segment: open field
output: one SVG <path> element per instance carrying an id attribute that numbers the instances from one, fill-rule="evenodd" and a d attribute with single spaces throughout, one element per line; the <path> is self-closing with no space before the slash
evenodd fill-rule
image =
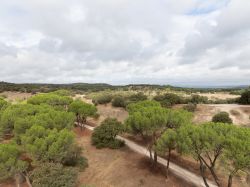
<path id="1" fill-rule="evenodd" d="M 248 105 L 244 105 L 228 104 L 208 105 L 202 104 L 204 105 L 198 105 L 197 110 L 194 114 L 194 121 L 195 123 L 199 123 L 211 121 L 213 116 L 219 112 L 223 111 L 228 112 L 233 121 L 234 124 L 239 125 L 250 126 L 250 106 Z"/>
<path id="2" fill-rule="evenodd" d="M 167 180 L 164 176 L 163 169 L 159 168 L 155 171 L 151 171 L 149 166 L 148 159 L 132 151 L 126 147 L 118 150 L 106 149 L 97 149 L 91 145 L 90 138 L 91 133 L 86 129 L 81 133 L 78 128 L 77 133 L 77 140 L 78 144 L 84 147 L 84 154 L 88 159 L 89 167 L 85 171 L 80 173 L 79 178 L 79 187 L 83 184 L 87 184 L 92 186 L 101 187 L 136 187 L 140 186 L 149 187 L 166 187 L 164 186 L 173 187 L 186 187 L 190 186 L 190 185 L 175 177 L 171 175 L 169 177 Z"/>
<path id="3" fill-rule="evenodd" d="M 209 100 L 213 100 L 226 99 L 234 99 L 240 97 L 239 95 L 234 95 L 230 94 L 227 92 L 220 92 L 216 93 L 197 93 L 202 96 L 208 97 Z"/>
<path id="4" fill-rule="evenodd" d="M 0 96 L 6 97 L 6 100 L 10 102 L 16 102 L 25 100 L 32 96 L 32 94 L 30 93 L 18 92 L 14 92 L 6 91 L 1 93 L 0 92 Z"/>

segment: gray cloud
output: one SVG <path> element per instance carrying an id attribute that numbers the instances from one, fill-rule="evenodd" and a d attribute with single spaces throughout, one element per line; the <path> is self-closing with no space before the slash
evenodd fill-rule
<path id="1" fill-rule="evenodd" d="M 41 1 L 25 0 L 21 1 L 17 0 L 8 1 L 2 0 L 0 4 L 0 64 L 2 68 L 0 72 L 0 79 L 5 81 L 18 82 L 105 82 L 118 84 L 123 83 L 134 83 L 189 84 L 229 84 L 234 80 L 243 84 L 250 83 L 247 76 L 250 72 L 249 52 L 250 46 L 250 26 L 249 17 L 250 5 L 248 0 L 219 1 L 215 0 L 208 1 L 192 0 L 174 1 L 166 0 L 154 1 L 108 0 L 104 1 L 94 0 L 74 0 L 70 1 L 62 0 L 45 0 Z M 226 68 L 230 75 L 220 75 Z"/>

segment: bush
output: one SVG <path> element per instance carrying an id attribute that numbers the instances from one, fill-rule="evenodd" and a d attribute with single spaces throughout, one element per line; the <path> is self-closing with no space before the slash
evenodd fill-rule
<path id="1" fill-rule="evenodd" d="M 226 123 L 230 123 L 231 124 L 232 123 L 232 119 L 230 118 L 228 113 L 226 112 L 221 112 L 213 116 L 212 121 L 212 122 L 219 123 L 217 122 Z"/>
<path id="2" fill-rule="evenodd" d="M 112 118 L 108 118 L 102 122 L 101 125 L 95 128 L 93 133 L 92 136 L 92 144 L 96 146 L 98 148 L 102 148 L 107 147 L 112 149 L 116 149 L 119 148 L 124 145 L 124 142 L 117 139 L 116 138 L 116 137 L 119 133 L 123 131 L 123 128 L 121 123 L 117 121 L 117 119 Z"/>
<path id="3" fill-rule="evenodd" d="M 124 98 L 121 96 L 117 96 L 113 98 L 115 99 L 112 100 L 112 106 L 117 107 L 126 107 L 126 103 Z"/>
<path id="4" fill-rule="evenodd" d="M 239 101 L 240 104 L 250 104 L 250 90 L 247 90 L 249 91 L 244 91 L 246 92 L 242 93 L 240 98 Z"/>
<path id="5" fill-rule="evenodd" d="M 197 108 L 197 104 L 191 103 L 186 104 L 188 105 L 183 106 L 183 109 L 188 111 L 191 112 L 195 112 L 196 108 Z"/>
<path id="6" fill-rule="evenodd" d="M 160 102 L 163 107 L 170 107 L 176 104 L 180 104 L 185 103 L 183 98 L 176 94 L 170 93 L 165 93 L 167 94 L 155 96 L 154 99 L 155 100 L 159 102 Z"/>
<path id="7" fill-rule="evenodd" d="M 202 96 L 195 94 L 196 95 L 192 95 L 190 101 L 190 102 L 195 104 L 204 103 L 204 104 L 208 103 L 208 98 L 206 96 Z"/>
<path id="8" fill-rule="evenodd" d="M 97 105 L 98 104 L 106 104 L 111 102 L 112 98 L 112 96 L 108 94 L 104 94 L 102 95 L 101 95 L 97 97 L 94 99 L 93 98 L 93 103 Z"/>
<path id="9" fill-rule="evenodd" d="M 78 169 L 71 167 L 65 167 L 61 164 L 51 163 L 43 163 L 38 167 L 37 167 L 31 172 L 30 177 L 32 184 L 33 187 L 71 187 L 76 186 Z"/>
<path id="10" fill-rule="evenodd" d="M 145 95 L 141 92 L 139 92 L 139 93 L 131 95 L 129 98 L 129 103 L 133 102 L 137 102 L 147 100 L 147 96 Z"/>

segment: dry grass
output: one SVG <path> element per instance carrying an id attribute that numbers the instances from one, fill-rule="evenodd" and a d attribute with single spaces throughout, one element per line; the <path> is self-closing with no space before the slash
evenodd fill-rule
<path id="1" fill-rule="evenodd" d="M 80 173 L 79 178 L 79 186 L 84 184 L 88 184 L 97 187 L 136 187 L 140 186 L 149 187 L 166 187 L 164 186 L 173 187 L 186 187 L 190 186 L 181 180 L 171 175 L 167 181 L 164 176 L 162 168 L 159 167 L 158 169 L 152 172 L 149 167 L 148 159 L 132 151 L 126 147 L 118 150 L 104 149 L 97 149 L 91 145 L 90 141 L 90 137 L 91 133 L 85 129 L 88 132 L 80 133 L 78 129 L 77 138 L 78 144 L 84 147 L 84 156 L 88 157 L 89 167 L 85 171 Z"/>
<path id="2" fill-rule="evenodd" d="M 30 93 L 15 92 L 11 92 L 7 91 L 6 92 L 2 92 L 0 95 L 4 95 L 2 96 L 6 97 L 6 99 L 7 101 L 15 103 L 18 102 L 26 100 L 33 95 Z"/>
<path id="3" fill-rule="evenodd" d="M 233 121 L 234 124 L 238 125 L 249 126 L 250 128 L 250 118 L 249 120 L 250 112 L 250 105 L 249 107 L 247 106 L 242 107 L 241 105 L 229 104 L 224 104 L 222 105 L 198 105 L 197 108 L 196 112 L 194 114 L 194 122 L 197 123 L 207 122 L 211 121 L 213 116 L 218 113 L 222 111 L 228 112 Z"/>

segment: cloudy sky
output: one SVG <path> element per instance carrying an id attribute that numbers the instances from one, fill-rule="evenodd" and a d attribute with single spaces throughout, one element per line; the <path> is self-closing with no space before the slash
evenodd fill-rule
<path id="1" fill-rule="evenodd" d="M 250 84 L 250 0 L 69 0 L 0 0 L 0 81 L 17 82 L 15 83 L 32 82 L 43 83 L 102 82 L 114 84 L 143 83 L 196 86 L 213 85 L 239 85 Z"/>

